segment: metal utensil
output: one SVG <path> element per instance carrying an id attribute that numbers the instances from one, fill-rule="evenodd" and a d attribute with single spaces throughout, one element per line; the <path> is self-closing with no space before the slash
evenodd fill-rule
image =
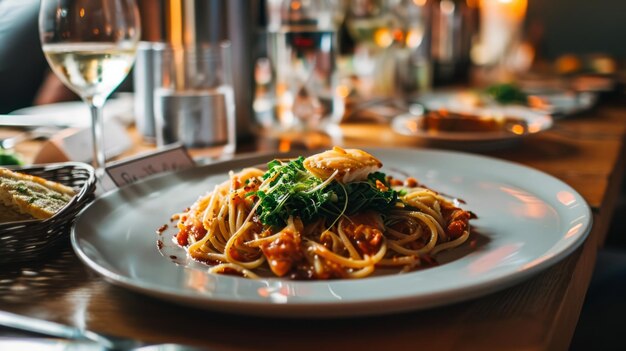
<path id="1" fill-rule="evenodd" d="M 8 138 L 0 139 L 0 149 L 4 149 L 6 150 L 14 148 L 17 144 L 24 141 L 42 138 L 49 138 L 59 131 L 61 129 L 54 127 L 38 127 L 20 133 Z"/>
<path id="2" fill-rule="evenodd" d="M 193 351 L 198 349 L 188 346 L 173 344 L 163 344 L 153 345 L 137 340 L 98 333 L 89 330 L 78 328 L 44 320 L 33 318 L 4 311 L 0 311 L 0 326 L 38 334 L 81 342 L 96 343 L 101 349 L 110 350 L 142 350 Z"/>

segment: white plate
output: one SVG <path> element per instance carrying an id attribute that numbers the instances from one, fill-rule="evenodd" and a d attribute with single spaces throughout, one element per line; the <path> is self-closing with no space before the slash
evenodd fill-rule
<path id="1" fill-rule="evenodd" d="M 591 109 L 596 103 L 598 98 L 597 94 L 590 92 L 575 92 L 562 89 L 543 89 L 545 90 L 525 91 L 529 95 L 529 99 L 535 99 L 534 107 L 519 105 L 502 105 L 484 98 L 480 95 L 479 91 L 471 90 L 442 90 L 430 92 L 426 92 L 419 95 L 417 101 L 427 109 L 434 110 L 443 108 L 450 109 L 460 112 L 468 112 L 479 103 L 486 104 L 488 108 L 496 109 L 508 106 L 514 106 L 518 108 L 532 110 L 542 114 L 546 114 L 566 116 L 582 112 Z"/>
<path id="2" fill-rule="evenodd" d="M 596 103 L 598 99 L 597 93 L 589 92 L 573 92 L 559 91 L 532 95 L 544 101 L 545 105 L 545 111 L 556 116 L 568 116 L 577 114 L 591 109 Z"/>
<path id="3" fill-rule="evenodd" d="M 254 280 L 206 273 L 206 267 L 182 257 L 172 258 L 161 255 L 156 244 L 156 229 L 168 221 L 171 214 L 182 210 L 218 183 L 227 178 L 226 171 L 270 161 L 271 157 L 258 156 L 215 164 L 155 178 L 123 188 L 98 199 L 80 215 L 72 232 L 72 244 L 79 257 L 90 267 L 114 284 L 152 296 L 197 307 L 251 315 L 302 317 L 318 317 L 372 315 L 419 309 L 465 300 L 505 288 L 533 275 L 564 258 L 583 242 L 591 227 L 592 215 L 584 199 L 569 186 L 554 178 L 538 171 L 515 164 L 484 157 L 452 152 L 399 149 L 370 149 L 371 153 L 383 160 L 385 172 L 405 172 L 415 176 L 426 184 L 442 192 L 464 199 L 468 203 L 464 206 L 479 216 L 473 223 L 476 248 L 468 244 L 439 266 L 403 274 L 394 274 L 355 280 L 313 281 L 292 281 L 276 278 Z M 166 241 L 175 233 L 170 230 L 161 237 Z"/>
<path id="4" fill-rule="evenodd" d="M 89 127 L 91 124 L 91 120 L 89 107 L 83 101 L 71 101 L 69 102 L 62 102 L 44 105 L 33 106 L 13 111 L 8 115 L 3 115 L 0 119 L 0 125 L 23 126 L 46 126 L 69 127 Z M 117 94 L 114 98 L 108 99 L 104 106 L 103 113 L 105 120 L 113 118 L 125 125 L 129 125 L 133 119 L 133 99 L 132 94 L 125 93 Z"/>
<path id="5" fill-rule="evenodd" d="M 466 113 L 478 116 L 503 117 L 509 117 L 523 120 L 527 123 L 528 131 L 522 134 L 517 134 L 507 131 L 481 132 L 452 132 L 425 130 L 419 128 L 419 122 L 423 115 L 402 114 L 394 118 L 391 123 L 393 130 L 403 135 L 414 136 L 426 141 L 455 145 L 472 146 L 468 142 L 478 145 L 483 145 L 487 146 L 492 145 L 508 145 L 520 140 L 524 137 L 542 132 L 552 127 L 553 123 L 552 117 L 546 114 L 535 111 L 525 107 L 513 105 L 509 106 L 485 107 L 472 107 L 456 108 L 452 106 L 448 108 L 449 112 Z"/>

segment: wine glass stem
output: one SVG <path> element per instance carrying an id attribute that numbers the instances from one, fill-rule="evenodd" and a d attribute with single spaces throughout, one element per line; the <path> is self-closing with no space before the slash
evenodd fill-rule
<path id="1" fill-rule="evenodd" d="M 103 107 L 101 104 L 97 104 L 92 101 L 87 101 L 90 108 L 92 120 L 92 129 L 91 127 L 93 144 L 93 164 L 96 171 L 99 176 L 103 174 L 106 160 L 104 142 L 104 135 Z"/>

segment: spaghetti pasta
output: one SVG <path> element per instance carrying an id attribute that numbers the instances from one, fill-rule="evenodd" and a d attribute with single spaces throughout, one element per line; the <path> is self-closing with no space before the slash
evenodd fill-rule
<path id="1" fill-rule="evenodd" d="M 310 157 L 291 160 L 275 160 L 269 163 L 267 172 L 256 168 L 246 168 L 237 173 L 231 171 L 227 180 L 199 199 L 186 211 L 178 215 L 176 242 L 179 246 L 185 247 L 190 257 L 210 265 L 210 272 L 254 278 L 268 274 L 295 279 L 361 278 L 370 275 L 379 267 L 392 267 L 399 271 L 406 271 L 430 264 L 438 252 L 455 248 L 467 241 L 470 234 L 469 222 L 473 214 L 460 208 L 443 196 L 409 178 L 403 181 L 377 171 L 383 164 L 365 151 L 336 148 Z"/>

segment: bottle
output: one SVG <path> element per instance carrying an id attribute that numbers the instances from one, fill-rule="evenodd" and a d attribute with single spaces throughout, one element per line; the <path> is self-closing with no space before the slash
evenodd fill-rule
<path id="1" fill-rule="evenodd" d="M 344 103 L 336 91 L 338 77 L 336 64 L 338 15 L 337 4 L 327 0 L 269 0 L 268 5 L 269 22 L 267 36 L 269 65 L 264 60 L 258 61 L 255 76 L 261 80 L 257 79 L 257 92 L 254 107 L 258 122 L 267 128 L 280 131 L 287 131 L 296 129 L 307 130 L 319 130 L 330 124 L 339 122 L 343 114 Z"/>
<path id="2" fill-rule="evenodd" d="M 478 22 L 478 1 L 452 0 L 434 0 L 432 5 L 433 13 L 433 21 L 432 25 L 433 41 L 432 45 L 434 69 L 434 85 L 441 86 L 455 84 L 467 84 L 470 65 L 470 54 L 472 43 L 477 32 Z"/>

